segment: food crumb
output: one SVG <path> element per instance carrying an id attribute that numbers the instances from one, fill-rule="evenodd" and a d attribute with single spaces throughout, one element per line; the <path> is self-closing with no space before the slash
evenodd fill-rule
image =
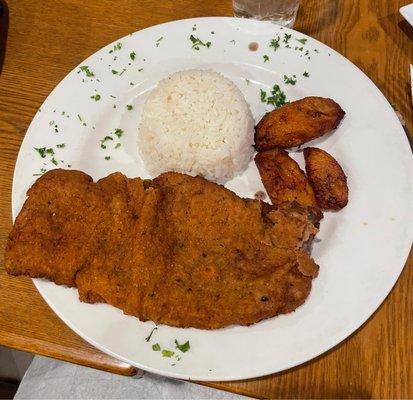
<path id="1" fill-rule="evenodd" d="M 254 51 L 254 52 L 258 50 L 259 44 L 256 42 L 251 42 L 248 46 L 248 47 L 250 51 Z"/>
<path id="2" fill-rule="evenodd" d="M 257 200 L 265 200 L 267 196 L 265 192 L 263 191 L 258 191 L 254 194 L 254 198 Z"/>

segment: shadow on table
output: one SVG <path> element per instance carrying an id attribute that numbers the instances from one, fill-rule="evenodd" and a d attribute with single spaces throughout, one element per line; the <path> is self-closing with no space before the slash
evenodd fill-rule
<path id="1" fill-rule="evenodd" d="M 6 2 L 1 0 L 0 1 L 0 75 L 1 73 L 3 68 L 4 58 L 5 58 L 6 46 L 8 31 L 9 21 L 9 10 Z"/>
<path id="2" fill-rule="evenodd" d="M 413 27 L 405 20 L 403 20 L 398 23 L 398 25 L 399 29 L 411 40 L 413 41 Z"/>

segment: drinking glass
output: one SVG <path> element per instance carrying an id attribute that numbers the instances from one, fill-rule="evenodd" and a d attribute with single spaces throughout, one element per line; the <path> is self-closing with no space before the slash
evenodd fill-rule
<path id="1" fill-rule="evenodd" d="M 283 26 L 292 27 L 295 21 L 299 5 L 300 0 L 233 0 L 234 16 L 239 17 L 252 18 L 260 20 L 269 20 Z"/>

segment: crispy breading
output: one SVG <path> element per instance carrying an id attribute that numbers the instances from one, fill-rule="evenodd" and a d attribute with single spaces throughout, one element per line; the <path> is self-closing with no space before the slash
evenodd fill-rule
<path id="1" fill-rule="evenodd" d="M 142 319 L 175 326 L 212 329 L 234 324 L 248 325 L 279 314 L 292 311 L 304 302 L 310 292 L 312 279 L 318 274 L 318 267 L 307 253 L 307 246 L 317 229 L 308 212 L 296 204 L 275 207 L 255 200 L 242 199 L 223 187 L 199 177 L 192 177 L 176 173 L 166 173 L 153 180 L 129 179 L 117 172 L 95 183 L 86 174 L 76 171 L 53 170 L 40 177 L 28 192 L 28 198 L 16 220 L 6 247 L 5 266 L 8 274 L 47 278 L 59 284 L 77 286 L 81 300 L 92 303 L 106 302 Z"/>
<path id="2" fill-rule="evenodd" d="M 312 147 L 304 149 L 304 155 L 306 166 L 306 170 L 308 178 L 313 188 L 317 202 L 321 209 L 326 210 L 339 210 L 346 206 L 348 202 L 348 193 L 347 178 L 343 170 L 337 161 L 328 153 L 321 149 Z"/>
<path id="3" fill-rule="evenodd" d="M 298 146 L 323 135 L 329 132 L 337 127 L 345 114 L 339 105 L 331 99 L 319 97 L 305 97 L 305 98 L 292 102 L 266 114 L 261 120 L 256 127 L 255 134 L 255 146 L 258 151 L 265 151 L 276 147 L 287 148 Z"/>
<path id="4" fill-rule="evenodd" d="M 312 189 L 305 174 L 300 168 L 296 161 L 291 158 L 285 150 L 277 148 L 257 153 L 254 159 L 260 174 L 264 186 L 273 204 L 278 205 L 288 202 L 294 201 L 303 206 L 318 208 L 317 202 Z"/>

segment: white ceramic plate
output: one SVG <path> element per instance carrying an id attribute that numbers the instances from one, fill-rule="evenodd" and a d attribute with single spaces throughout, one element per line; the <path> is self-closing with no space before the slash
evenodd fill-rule
<path id="1" fill-rule="evenodd" d="M 150 91 L 160 79 L 175 71 L 194 67 L 219 71 L 235 82 L 245 95 L 257 121 L 269 107 L 260 102 L 260 88 L 267 91 L 277 82 L 291 100 L 310 95 L 332 97 L 348 113 L 337 131 L 313 143 L 327 150 L 337 158 L 348 175 L 350 198 L 348 206 L 338 213 L 326 213 L 312 254 L 321 267 L 319 276 L 314 282 L 311 294 L 305 304 L 293 313 L 267 320 L 249 327 L 237 326 L 211 331 L 160 326 L 149 343 L 144 340 L 154 325 L 150 322 L 143 323 L 108 305 L 92 305 L 80 303 L 76 291 L 41 280 L 34 280 L 38 290 L 61 319 L 83 338 L 103 351 L 142 369 L 173 377 L 203 380 L 233 380 L 262 376 L 295 366 L 321 354 L 340 342 L 361 326 L 387 296 L 402 270 L 412 240 L 413 166 L 408 142 L 393 109 L 372 82 L 350 62 L 330 48 L 300 33 L 268 23 L 232 18 L 203 18 L 171 22 L 137 32 L 105 47 L 80 64 L 88 67 L 94 76 L 90 77 L 78 67 L 68 74 L 50 95 L 34 118 L 23 142 L 16 165 L 13 188 L 13 217 L 17 215 L 25 198 L 25 194 L 40 170 L 53 168 L 50 155 L 43 159 L 33 148 L 49 147 L 54 149 L 57 166 L 83 170 L 97 179 L 118 170 L 131 177 L 149 177 L 137 153 L 137 130 L 141 107 Z M 240 195 L 250 197 L 263 188 L 255 166 L 252 162 L 247 171 L 226 185 Z M 174 349 L 174 340 L 190 341 L 191 349 L 179 359 L 163 357 L 151 348 L 157 342 L 164 348 Z M 126 132 L 119 140 L 107 142 L 107 150 L 100 148 L 100 140 L 118 127 Z M 212 45 L 193 49 L 189 38 L 191 34 Z M 296 75 L 297 84 L 284 84 L 284 76 Z M 269 41 L 280 36 L 279 47 L 275 52 Z M 250 42 L 258 42 L 259 48 L 254 52 L 249 50 Z M 285 34 L 292 35 L 287 44 L 283 41 Z M 302 162 L 302 154 L 296 152 L 295 157 Z M 92 98 L 96 93 L 102 97 L 97 101 Z M 63 142 L 65 148 L 56 148 Z M 265 63 L 263 55 L 270 57 Z M 122 147 L 114 148 L 119 141 Z"/>
<path id="2" fill-rule="evenodd" d="M 413 3 L 411 4 L 410 4 L 400 8 L 400 12 L 404 18 L 408 21 L 411 26 L 413 26 Z"/>

